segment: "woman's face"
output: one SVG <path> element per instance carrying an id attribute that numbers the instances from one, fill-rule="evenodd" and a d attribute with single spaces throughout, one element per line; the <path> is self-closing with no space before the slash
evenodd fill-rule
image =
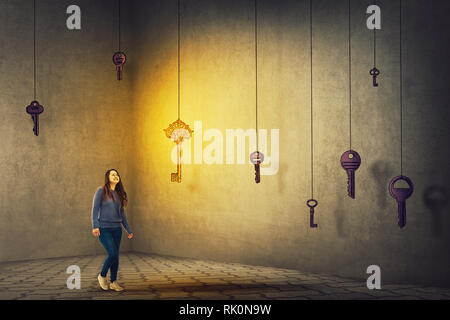
<path id="1" fill-rule="evenodd" d="M 111 184 L 117 184 L 120 180 L 120 178 L 117 172 L 113 170 L 111 170 L 109 174 L 109 180 Z"/>

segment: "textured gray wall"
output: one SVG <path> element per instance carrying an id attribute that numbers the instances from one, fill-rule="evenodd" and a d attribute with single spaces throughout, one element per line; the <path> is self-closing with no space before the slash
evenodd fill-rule
<path id="1" fill-rule="evenodd" d="M 37 0 L 37 100 L 46 108 L 40 118 L 40 133 L 37 137 L 32 133 L 33 123 L 25 108 L 33 99 L 33 0 L 0 0 L 0 39 L 3 57 L 0 61 L 1 119 L 0 134 L 1 138 L 0 151 L 0 261 L 100 253 L 104 251 L 99 242 L 92 236 L 90 216 L 93 196 L 97 187 L 103 184 L 105 171 L 112 167 L 117 168 L 122 176 L 125 187 L 132 197 L 131 176 L 133 154 L 130 117 L 132 110 L 129 75 L 125 74 L 123 82 L 116 81 L 115 67 L 112 62 L 112 55 L 117 48 L 117 29 L 115 14 L 107 1 L 77 1 L 82 13 L 82 30 L 70 32 L 66 27 L 66 9 L 73 1 Z M 124 30 L 122 48 L 127 49 L 129 32 Z M 123 242 L 123 250 L 127 249 L 131 243 Z"/>
<path id="2" fill-rule="evenodd" d="M 131 202 L 127 211 L 136 238 L 124 242 L 123 250 L 129 250 L 299 269 L 366 279 L 365 269 L 372 264 L 381 266 L 383 280 L 441 285 L 450 285 L 448 205 L 440 206 L 423 198 L 427 191 L 442 187 L 448 194 L 449 167 L 448 54 L 448 1 L 407 0 L 404 12 L 404 173 L 415 181 L 415 193 L 408 201 L 407 228 L 397 228 L 397 206 L 386 190 L 389 180 L 399 173 L 399 62 L 398 1 L 382 1 L 382 29 L 378 34 L 378 64 L 382 73 L 379 88 L 372 88 L 368 71 L 372 66 L 372 33 L 365 28 L 365 9 L 372 1 L 352 0 L 353 145 L 364 161 L 357 173 L 356 200 L 346 196 L 346 175 L 338 160 L 348 146 L 347 1 L 314 0 L 314 84 L 315 188 L 317 229 L 309 229 L 309 212 L 304 202 L 310 197 L 309 26 L 308 1 L 259 1 L 259 128 L 280 129 L 280 166 L 277 176 L 263 176 L 261 184 L 254 184 L 252 165 L 184 164 L 182 184 L 170 183 L 170 174 L 175 168 L 169 157 L 174 145 L 161 131 L 177 118 L 176 1 L 124 1 L 123 46 L 129 59 L 125 67 L 125 80 L 117 83 L 110 58 L 116 47 L 114 8 L 108 1 L 78 1 L 83 13 L 82 31 L 68 31 L 65 27 L 65 9 L 71 2 L 38 0 L 38 100 L 45 106 L 39 138 L 32 135 L 32 124 L 24 108 L 32 99 L 32 1 L 0 1 L 0 37 L 4 57 L 0 62 L 1 112 L 0 183 L 0 261 L 104 252 L 90 232 L 90 212 L 93 193 L 109 167 L 116 167 L 122 175 Z M 203 132 L 214 127 L 224 134 L 226 129 L 254 127 L 253 1 L 182 0 L 182 120 L 193 126 L 194 120 L 202 120 Z"/>
<path id="3" fill-rule="evenodd" d="M 389 180 L 400 173 L 399 88 L 399 48 L 398 1 L 378 1 L 382 7 L 382 29 L 378 34 L 378 66 L 382 73 L 379 88 L 373 88 L 368 72 L 373 66 L 372 32 L 366 29 L 366 8 L 372 1 L 352 1 L 353 148 L 360 153 L 363 162 L 357 173 L 356 200 L 346 196 L 346 175 L 339 162 L 341 154 L 349 148 L 348 131 L 347 1 L 314 0 L 314 72 L 315 196 L 319 202 L 316 212 L 317 229 L 309 229 L 309 212 L 305 204 L 310 195 L 310 179 L 309 38 L 308 1 L 259 1 L 259 128 L 280 128 L 280 167 L 277 176 L 263 176 L 260 186 L 254 183 L 252 165 L 187 164 L 183 166 L 183 184 L 170 183 L 170 173 L 176 169 L 169 156 L 174 144 L 164 136 L 162 129 L 176 119 L 176 1 L 137 1 L 132 2 L 138 69 L 135 75 L 134 95 L 137 148 L 135 211 L 136 236 L 132 250 L 292 268 L 366 279 L 366 268 L 373 263 L 381 266 L 383 280 L 450 285 L 449 230 L 448 206 L 425 205 L 424 194 L 433 187 L 442 187 L 448 194 L 448 141 L 449 135 L 447 38 L 448 32 L 445 22 L 450 7 L 447 1 L 404 1 L 404 171 L 415 183 L 415 193 L 407 202 L 407 227 L 401 230 L 397 225 L 397 205 L 386 190 Z M 224 134 L 226 128 L 254 128 L 253 1 L 198 1 L 182 1 L 181 76 L 181 119 L 193 126 L 194 120 L 202 120 L 203 130 L 217 128 Z"/>

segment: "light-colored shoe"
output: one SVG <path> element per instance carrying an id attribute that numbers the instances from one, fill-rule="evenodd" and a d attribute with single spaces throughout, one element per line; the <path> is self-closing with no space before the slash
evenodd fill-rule
<path id="1" fill-rule="evenodd" d="M 103 290 L 107 290 L 109 289 L 108 286 L 108 282 L 106 277 L 102 277 L 100 273 L 98 276 L 98 281 L 100 285 L 100 286 Z"/>
<path id="2" fill-rule="evenodd" d="M 110 285 L 110 289 L 117 291 L 120 291 L 125 290 L 116 282 L 118 281 L 113 281 L 115 282 L 111 282 Z"/>

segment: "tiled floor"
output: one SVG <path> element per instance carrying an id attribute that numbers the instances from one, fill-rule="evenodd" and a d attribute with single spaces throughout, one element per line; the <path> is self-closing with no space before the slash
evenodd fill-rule
<path id="1" fill-rule="evenodd" d="M 332 276 L 300 272 L 296 270 L 254 266 L 232 263 L 225 263 L 138 253 L 121 253 L 118 281 L 126 290 L 121 292 L 104 291 L 98 286 L 97 277 L 105 256 L 85 256 L 65 258 L 32 260 L 23 262 L 0 263 L 0 300 L 17 299 L 172 299 L 196 299 L 219 300 L 235 299 L 239 300 L 250 299 L 283 299 L 307 300 L 320 299 L 450 299 L 450 289 L 409 285 L 382 284 L 382 290 L 369 290 L 364 282 Z M 69 265 L 78 265 L 81 270 L 81 289 L 67 289 L 67 280 L 70 275 L 65 272 Z"/>

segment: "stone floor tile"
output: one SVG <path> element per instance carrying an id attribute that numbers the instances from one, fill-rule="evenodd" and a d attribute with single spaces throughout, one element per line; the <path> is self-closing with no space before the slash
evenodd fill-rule
<path id="1" fill-rule="evenodd" d="M 19 298 L 25 295 L 19 292 L 8 292 L 0 291 L 0 300 L 14 300 Z"/>
<path id="2" fill-rule="evenodd" d="M 375 297 L 366 294 L 360 293 L 348 293 L 342 294 L 344 293 L 340 293 L 338 294 L 315 295 L 312 295 L 308 297 L 312 299 L 310 300 L 370 300 L 374 298 Z"/>
<path id="3" fill-rule="evenodd" d="M 316 291 L 306 290 L 302 291 L 289 291 L 271 292 L 267 292 L 263 293 L 267 298 L 272 299 L 286 298 L 295 297 L 307 297 L 315 295 L 320 295 L 320 293 Z"/>
<path id="4" fill-rule="evenodd" d="M 232 294 L 231 299 L 236 300 L 271 300 L 261 294 L 256 294 L 256 293 L 254 294 L 239 294 L 233 295 Z"/>
<path id="5" fill-rule="evenodd" d="M 97 278 L 106 255 L 42 259 L 27 261 L 0 263 L 0 299 L 20 299 L 28 297 L 32 299 L 168 299 L 174 300 L 179 299 L 308 299 L 450 299 L 450 288 L 441 288 L 399 284 L 383 284 L 381 290 L 369 290 L 363 281 L 331 275 L 272 267 L 252 266 L 236 263 L 223 263 L 206 260 L 127 252 L 121 254 L 118 279 L 124 288 L 124 292 L 103 291 L 98 285 Z M 81 269 L 81 290 L 69 290 L 66 285 L 68 275 L 65 271 L 69 265 L 78 265 Z"/>

